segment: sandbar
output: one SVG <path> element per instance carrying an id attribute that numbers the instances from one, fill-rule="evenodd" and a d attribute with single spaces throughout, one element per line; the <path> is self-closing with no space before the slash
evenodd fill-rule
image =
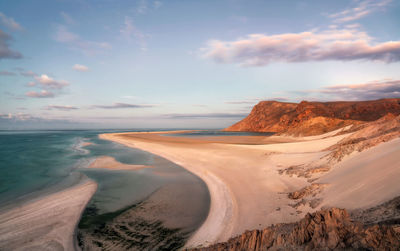
<path id="1" fill-rule="evenodd" d="M 88 167 L 91 168 L 103 168 L 113 170 L 136 170 L 146 168 L 150 168 L 153 166 L 144 165 L 140 165 L 126 164 L 119 162 L 114 158 L 110 156 L 100 156 L 95 159 Z"/>
<path id="2" fill-rule="evenodd" d="M 80 183 L 64 190 L 39 198 L 35 199 L 5 210 L 0 210 L 0 250 L 75 250 L 78 248 L 75 239 L 76 228 L 82 213 L 88 202 L 97 188 L 97 184 L 85 177 Z"/>

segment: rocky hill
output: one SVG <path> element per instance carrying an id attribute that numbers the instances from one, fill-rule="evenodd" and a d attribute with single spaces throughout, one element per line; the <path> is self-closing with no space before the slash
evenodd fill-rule
<path id="1" fill-rule="evenodd" d="M 306 136 L 322 134 L 349 125 L 358 125 L 368 121 L 374 121 L 390 113 L 394 115 L 400 115 L 400 98 L 395 98 L 391 99 L 385 99 L 369 101 L 333 102 L 313 102 L 303 101 L 299 103 L 290 103 L 274 101 L 263 101 L 257 104 L 246 118 L 231 126 L 225 129 L 227 131 L 243 131 L 266 132 L 276 132 L 281 134 L 300 135 Z"/>
<path id="2" fill-rule="evenodd" d="M 258 230 L 248 231 L 223 243 L 216 244 L 203 248 L 193 249 L 199 251 L 216 251 L 245 250 L 249 251 L 270 250 L 400 250 L 400 226 L 396 221 L 391 224 L 365 224 L 358 222 L 352 220 L 346 210 L 342 209 L 332 208 L 305 215 L 307 216 L 298 222 L 290 224 L 280 224 L 274 225 L 263 230 Z"/>

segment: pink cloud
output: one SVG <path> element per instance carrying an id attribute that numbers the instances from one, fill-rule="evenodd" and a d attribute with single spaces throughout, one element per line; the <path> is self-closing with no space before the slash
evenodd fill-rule
<path id="1" fill-rule="evenodd" d="M 45 74 L 40 75 L 42 76 L 36 76 L 35 78 L 44 88 L 57 89 L 61 89 L 69 84 L 67 81 L 63 80 L 57 81 Z"/>
<path id="2" fill-rule="evenodd" d="M 210 58 L 219 63 L 234 63 L 246 66 L 261 66 L 276 62 L 296 62 L 319 61 L 335 60 L 342 61 L 363 60 L 380 61 L 388 63 L 400 61 L 400 41 L 393 41 L 378 43 L 372 43 L 373 39 L 364 32 L 357 30 L 357 27 L 344 29 L 332 29 L 320 32 L 316 31 L 311 31 L 299 33 L 289 33 L 274 35 L 254 34 L 247 36 L 247 38 L 234 41 L 225 41 L 213 40 L 209 42 L 206 48 L 201 49 L 204 57 Z"/>
<path id="3" fill-rule="evenodd" d="M 28 92 L 26 94 L 27 97 L 38 98 L 51 98 L 55 96 L 54 93 L 51 92 L 46 90 L 43 90 L 39 92 L 34 91 Z"/>
<path id="4" fill-rule="evenodd" d="M 374 12 L 375 11 L 380 10 L 384 7 L 388 5 L 392 0 L 364 0 L 357 2 L 357 3 L 354 7 L 346 9 L 340 12 L 329 15 L 330 18 L 334 19 L 333 21 L 336 23 L 343 23 L 352 21 L 360 19 Z"/>

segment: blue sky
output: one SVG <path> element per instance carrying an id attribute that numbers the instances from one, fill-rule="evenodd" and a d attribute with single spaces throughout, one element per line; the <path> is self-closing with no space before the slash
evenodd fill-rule
<path id="1" fill-rule="evenodd" d="M 237 0 L 215 1 L 152 1 L 148 0 L 126 1 L 99 0 L 95 1 L 80 0 L 32 1 L 0 1 L 0 129 L 43 128 L 222 128 L 244 117 L 258 101 L 272 99 L 291 102 L 306 100 L 361 100 L 400 96 L 400 0 L 301 1 L 251 1 Z"/>

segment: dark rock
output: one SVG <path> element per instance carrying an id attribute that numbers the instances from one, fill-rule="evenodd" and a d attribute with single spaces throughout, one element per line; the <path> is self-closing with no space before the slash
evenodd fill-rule
<path id="1" fill-rule="evenodd" d="M 394 225 L 375 224 L 366 226 L 359 222 L 353 222 L 345 209 L 332 208 L 305 215 L 303 219 L 296 223 L 274 225 L 263 230 L 259 230 L 247 231 L 241 235 L 231 239 L 224 243 L 215 244 L 208 247 L 198 248 L 192 250 L 205 251 L 242 251 L 247 250 L 251 251 L 272 250 L 375 250 L 400 250 L 400 225 Z"/>

